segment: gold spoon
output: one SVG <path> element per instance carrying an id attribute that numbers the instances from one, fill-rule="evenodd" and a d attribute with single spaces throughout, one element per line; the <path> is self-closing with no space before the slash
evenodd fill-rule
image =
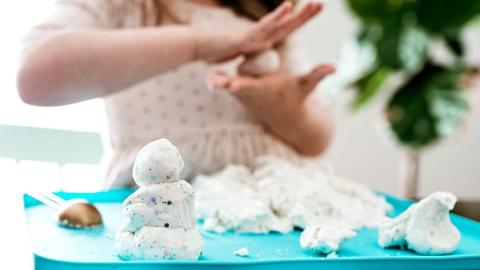
<path id="1" fill-rule="evenodd" d="M 74 228 L 94 228 L 102 225 L 101 215 L 97 208 L 83 199 L 79 199 L 65 200 L 52 193 L 28 193 L 28 195 L 41 202 L 56 211 L 59 223 L 61 225 Z"/>

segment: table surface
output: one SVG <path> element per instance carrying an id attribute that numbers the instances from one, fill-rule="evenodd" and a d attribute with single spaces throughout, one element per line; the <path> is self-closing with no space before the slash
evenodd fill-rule
<path id="1" fill-rule="evenodd" d="M 377 234 L 375 229 L 366 229 L 359 231 L 359 236 L 346 241 L 345 245 L 338 254 L 338 258 L 327 258 L 302 251 L 298 243 L 300 232 L 297 231 L 286 235 L 277 234 L 259 235 L 240 235 L 231 233 L 223 235 L 202 231 L 205 241 L 204 252 L 199 262 L 183 264 L 177 261 L 168 261 L 156 262 L 159 266 L 168 264 L 168 267 L 203 266 L 221 266 L 236 265 L 252 267 L 267 266 L 271 264 L 286 263 L 293 264 L 303 267 L 310 267 L 328 264 L 330 269 L 351 269 L 358 267 L 358 263 L 368 264 L 370 268 L 380 269 L 388 264 L 395 262 L 389 269 L 402 269 L 397 267 L 409 265 L 409 269 L 445 269 L 449 267 L 462 270 L 472 259 L 476 263 L 480 263 L 480 224 L 453 215 L 452 219 L 462 233 L 462 240 L 457 251 L 451 255 L 441 256 L 421 256 L 407 250 L 391 249 L 381 249 L 376 243 Z M 87 231 L 61 228 L 56 225 L 54 218 L 45 206 L 35 206 L 36 202 L 26 196 L 26 204 L 28 208 L 26 213 L 35 253 L 42 258 L 47 258 L 65 262 L 64 266 L 71 262 L 96 265 L 101 264 L 115 265 L 118 269 L 126 266 L 124 261 L 120 260 L 113 251 L 113 238 L 121 223 L 121 201 L 132 191 L 122 190 L 91 194 L 61 194 L 64 198 L 83 197 L 95 202 L 105 219 L 105 228 Z M 400 213 L 408 206 L 409 202 L 388 197 L 389 202 L 395 207 L 394 215 Z M 247 258 L 241 258 L 233 255 L 232 251 L 245 246 L 250 249 L 251 255 Z M 135 262 L 127 267 L 145 267 L 144 262 Z"/>

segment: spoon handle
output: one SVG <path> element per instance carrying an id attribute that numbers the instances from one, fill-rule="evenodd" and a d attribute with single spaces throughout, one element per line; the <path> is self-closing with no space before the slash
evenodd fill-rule
<path id="1" fill-rule="evenodd" d="M 45 194 L 33 193 L 28 193 L 28 195 L 42 203 L 55 210 L 58 210 L 60 206 L 57 202 L 53 201 L 48 198 L 43 195 Z"/>
<path id="2" fill-rule="evenodd" d="M 62 205 L 66 203 L 66 200 L 63 199 L 56 195 L 52 193 L 43 193 L 45 194 L 41 194 L 45 197 L 55 202 L 60 205 Z"/>

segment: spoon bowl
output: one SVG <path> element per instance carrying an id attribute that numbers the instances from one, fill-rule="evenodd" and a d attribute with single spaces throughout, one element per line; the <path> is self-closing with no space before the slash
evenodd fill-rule
<path id="1" fill-rule="evenodd" d="M 102 225 L 102 220 L 100 212 L 98 211 L 96 207 L 84 200 L 78 199 L 74 199 L 66 202 L 58 211 L 58 220 L 60 224 L 68 227 L 83 228 L 91 228 L 98 227 Z"/>
<path id="2" fill-rule="evenodd" d="M 29 193 L 29 195 L 57 212 L 57 217 L 59 224 L 66 227 L 86 229 L 89 228 L 95 228 L 102 225 L 102 220 L 101 215 L 97 208 L 86 200 L 80 199 L 65 200 L 52 193 Z"/>

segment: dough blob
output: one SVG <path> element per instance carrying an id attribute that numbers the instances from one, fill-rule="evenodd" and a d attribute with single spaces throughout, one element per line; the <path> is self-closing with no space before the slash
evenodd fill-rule
<path id="1" fill-rule="evenodd" d="M 255 76 L 259 76 L 269 74 L 279 70 L 280 68 L 280 56 L 276 50 L 270 49 L 251 56 L 247 56 L 244 62 L 239 66 L 238 71 L 239 75 Z"/>
<path id="2" fill-rule="evenodd" d="M 354 231 L 346 229 L 342 229 L 337 227 L 321 225 L 308 225 L 302 233 L 300 240 L 300 244 L 303 249 L 321 253 L 324 254 L 328 254 L 336 252 L 340 249 L 341 245 L 345 239 L 351 238 L 357 235 Z"/>
<path id="3" fill-rule="evenodd" d="M 453 194 L 446 192 L 435 192 L 414 205 L 410 206 L 407 210 L 397 217 L 393 219 L 388 219 L 383 222 L 379 228 L 379 235 L 378 242 L 381 247 L 385 248 L 399 246 L 405 246 L 419 254 L 430 255 L 439 255 L 451 253 L 455 251 L 460 241 L 461 237 L 459 230 L 450 222 L 449 211 L 453 209 L 457 199 Z"/>

